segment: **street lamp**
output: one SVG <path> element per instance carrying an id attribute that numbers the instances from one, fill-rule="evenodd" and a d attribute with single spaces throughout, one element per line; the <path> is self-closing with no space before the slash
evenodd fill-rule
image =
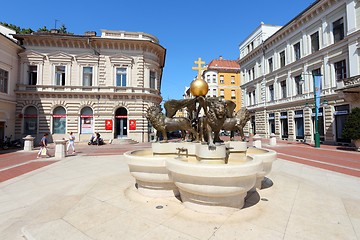
<path id="1" fill-rule="evenodd" d="M 317 73 L 315 74 L 308 74 L 304 73 L 301 75 L 310 75 L 313 77 L 314 95 L 315 115 L 315 132 L 314 134 L 315 148 L 320 148 L 320 137 L 319 130 L 318 115 L 320 103 L 320 91 L 321 77 L 322 75 Z M 301 78 L 301 80 L 300 78 L 301 84 L 305 81 Z M 324 101 L 324 105 L 326 104 L 327 106 L 327 102 L 325 99 Z"/>

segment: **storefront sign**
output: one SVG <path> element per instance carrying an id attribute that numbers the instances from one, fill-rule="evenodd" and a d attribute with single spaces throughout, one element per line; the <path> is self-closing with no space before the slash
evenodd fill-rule
<path id="1" fill-rule="evenodd" d="M 53 118 L 66 118 L 66 115 L 64 114 L 55 114 L 54 113 Z"/>
<path id="2" fill-rule="evenodd" d="M 280 116 L 280 119 L 287 119 L 287 116 Z"/>
<path id="3" fill-rule="evenodd" d="M 112 120 L 105 120 L 105 130 L 112 130 L 113 126 L 113 124 Z"/>
<path id="4" fill-rule="evenodd" d="M 129 130 L 136 130 L 136 120 L 129 120 Z"/>
<path id="5" fill-rule="evenodd" d="M 334 115 L 344 115 L 348 114 L 348 111 L 346 110 L 342 110 L 340 111 L 336 111 L 335 110 Z"/>

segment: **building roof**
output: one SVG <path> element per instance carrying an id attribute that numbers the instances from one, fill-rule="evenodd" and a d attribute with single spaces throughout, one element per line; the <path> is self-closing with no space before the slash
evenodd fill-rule
<path id="1" fill-rule="evenodd" d="M 211 61 L 208 65 L 208 69 L 219 70 L 239 70 L 240 68 L 240 66 L 238 62 L 237 64 L 237 60 L 224 60 L 221 58 L 219 59 L 215 59 Z"/>

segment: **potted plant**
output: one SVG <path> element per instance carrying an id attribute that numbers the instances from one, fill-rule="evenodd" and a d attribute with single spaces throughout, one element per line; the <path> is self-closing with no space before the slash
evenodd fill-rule
<path id="1" fill-rule="evenodd" d="M 356 107 L 357 108 L 353 108 L 346 121 L 342 132 L 342 136 L 345 138 L 352 139 L 358 151 L 360 151 L 360 108 Z"/>

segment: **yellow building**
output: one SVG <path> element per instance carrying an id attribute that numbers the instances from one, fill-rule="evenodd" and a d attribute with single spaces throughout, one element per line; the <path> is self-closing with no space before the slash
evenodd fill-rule
<path id="1" fill-rule="evenodd" d="M 236 105 L 235 111 L 237 111 L 241 108 L 242 104 L 241 100 L 240 77 L 240 66 L 236 60 L 224 60 L 220 55 L 220 58 L 212 60 L 208 65 L 203 75 L 209 86 L 209 90 L 206 96 L 213 97 L 221 97 L 227 100 L 233 101 Z"/>

